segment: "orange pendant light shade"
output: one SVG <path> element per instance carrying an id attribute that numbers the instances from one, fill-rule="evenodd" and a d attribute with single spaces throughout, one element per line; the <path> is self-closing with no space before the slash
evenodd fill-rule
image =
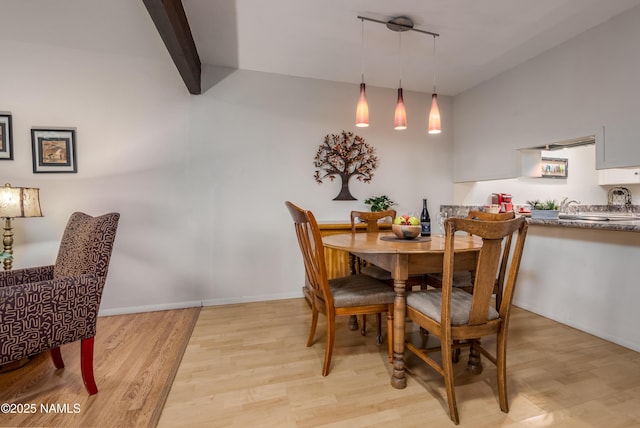
<path id="1" fill-rule="evenodd" d="M 432 96 L 432 101 L 428 121 L 428 134 L 437 134 L 441 133 L 441 122 L 439 109 L 437 99 L 437 94 L 434 93 Z"/>
<path id="2" fill-rule="evenodd" d="M 397 103 L 395 111 L 394 124 L 394 129 L 399 130 L 403 130 L 407 128 L 406 110 L 403 99 L 403 92 L 402 88 L 398 88 L 398 96 Z"/>
<path id="3" fill-rule="evenodd" d="M 369 114 L 368 103 L 366 98 L 365 83 L 360 83 L 360 93 L 357 104 L 356 115 L 356 127 L 369 127 Z"/>

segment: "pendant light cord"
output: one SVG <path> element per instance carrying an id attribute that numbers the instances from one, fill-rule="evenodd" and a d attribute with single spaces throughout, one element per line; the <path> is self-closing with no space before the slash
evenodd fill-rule
<path id="1" fill-rule="evenodd" d="M 434 34 L 433 39 L 433 93 L 436 93 L 436 37 Z"/>
<path id="2" fill-rule="evenodd" d="M 364 19 L 361 19 L 361 25 L 362 23 L 361 30 L 361 80 L 362 78 L 361 83 L 364 83 L 364 67 L 365 57 L 364 36 Z"/>
<path id="3" fill-rule="evenodd" d="M 402 73 L 403 69 L 402 64 L 402 37 L 401 39 L 402 32 L 398 32 L 399 36 L 399 50 L 398 59 L 400 71 L 399 87 L 402 87 Z"/>

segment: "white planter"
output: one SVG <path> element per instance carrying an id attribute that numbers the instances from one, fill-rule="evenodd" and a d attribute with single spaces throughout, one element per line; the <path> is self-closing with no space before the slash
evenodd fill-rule
<path id="1" fill-rule="evenodd" d="M 532 209 L 531 212 L 531 218 L 548 219 L 558 219 L 559 214 L 559 210 L 538 210 Z"/>

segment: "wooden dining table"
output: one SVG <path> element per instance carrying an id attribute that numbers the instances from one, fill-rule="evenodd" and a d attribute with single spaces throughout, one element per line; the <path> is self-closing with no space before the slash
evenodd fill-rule
<path id="1" fill-rule="evenodd" d="M 377 233 L 349 233 L 326 236 L 322 238 L 324 247 L 350 252 L 364 260 L 387 270 L 391 273 L 393 279 L 395 292 L 393 322 L 393 347 L 394 355 L 391 385 L 396 388 L 401 389 L 406 387 L 406 381 L 404 355 L 405 340 L 406 296 L 406 282 L 410 274 L 422 274 L 442 272 L 445 240 L 443 236 L 420 237 L 413 240 L 404 240 L 398 239 L 391 233 L 385 232 Z M 454 261 L 456 270 L 475 270 L 478 253 L 482 245 L 482 239 L 471 236 L 461 235 L 454 238 Z"/>

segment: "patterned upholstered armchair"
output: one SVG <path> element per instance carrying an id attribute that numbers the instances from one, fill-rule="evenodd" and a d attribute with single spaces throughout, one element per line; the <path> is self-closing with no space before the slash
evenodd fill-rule
<path id="1" fill-rule="evenodd" d="M 55 265 L 0 272 L 0 365 L 19 360 L 50 349 L 53 362 L 56 368 L 64 368 L 59 346 L 81 340 L 81 366 L 83 381 L 89 394 L 97 393 L 93 372 L 93 349 L 98 311 L 105 282 L 120 213 L 111 213 L 96 217 L 78 212 L 71 215 L 64 232 Z"/>

